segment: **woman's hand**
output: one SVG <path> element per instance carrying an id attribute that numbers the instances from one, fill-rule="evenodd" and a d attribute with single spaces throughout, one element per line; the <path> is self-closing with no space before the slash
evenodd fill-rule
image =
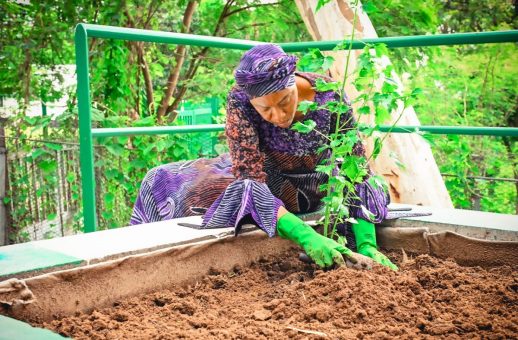
<path id="1" fill-rule="evenodd" d="M 391 262 L 386 256 L 377 250 L 376 236 L 375 232 L 375 228 L 374 224 L 364 220 L 358 218 L 358 223 L 352 225 L 352 229 L 356 239 L 357 248 L 357 252 L 363 255 L 367 256 L 371 258 L 376 262 L 393 270 L 397 271 L 398 267 Z"/>
<path id="2" fill-rule="evenodd" d="M 349 249 L 331 239 L 319 234 L 311 227 L 294 215 L 288 212 L 283 212 L 282 216 L 278 219 L 277 229 L 279 236 L 291 240 L 301 246 L 309 257 L 319 266 L 323 268 L 332 266 L 334 264 L 341 266 L 346 264 L 344 257 L 350 262 L 354 264 L 357 262 L 353 252 Z"/>

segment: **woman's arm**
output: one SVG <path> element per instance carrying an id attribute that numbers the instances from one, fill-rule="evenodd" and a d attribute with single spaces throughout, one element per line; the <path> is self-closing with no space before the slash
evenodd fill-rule
<path id="1" fill-rule="evenodd" d="M 238 100 L 230 92 L 227 102 L 227 115 L 225 128 L 225 132 L 233 165 L 232 170 L 236 179 L 249 179 L 264 183 L 266 182 L 266 174 L 264 170 L 264 162 L 265 158 L 264 154 L 259 147 L 259 136 L 256 128 L 243 111 L 246 104 L 242 103 Z"/>

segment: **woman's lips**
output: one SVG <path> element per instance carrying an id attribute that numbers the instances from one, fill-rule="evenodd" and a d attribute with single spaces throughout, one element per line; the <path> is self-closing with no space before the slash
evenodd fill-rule
<path id="1" fill-rule="evenodd" d="M 285 128 L 289 127 L 291 124 L 291 120 L 277 124 L 278 127 Z"/>

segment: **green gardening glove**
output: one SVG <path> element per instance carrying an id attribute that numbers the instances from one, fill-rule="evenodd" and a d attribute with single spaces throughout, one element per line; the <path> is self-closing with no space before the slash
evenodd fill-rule
<path id="1" fill-rule="evenodd" d="M 335 263 L 340 266 L 345 264 L 344 255 L 353 263 L 357 263 L 352 251 L 329 238 L 325 237 L 317 232 L 303 221 L 291 213 L 287 213 L 279 219 L 277 226 L 278 235 L 283 238 L 291 240 L 301 246 L 309 257 L 313 259 L 317 265 L 323 268 L 332 266 Z"/>
<path id="2" fill-rule="evenodd" d="M 371 258 L 378 263 L 391 269 L 397 271 L 398 267 L 391 262 L 386 256 L 377 250 L 376 236 L 375 231 L 375 226 L 371 223 L 361 219 L 357 219 L 358 223 L 352 225 L 352 229 L 355 236 L 356 243 L 357 247 L 357 252 L 361 254 Z"/>

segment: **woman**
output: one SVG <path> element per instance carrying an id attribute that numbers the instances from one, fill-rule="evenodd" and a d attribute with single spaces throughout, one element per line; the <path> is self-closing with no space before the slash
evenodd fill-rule
<path id="1" fill-rule="evenodd" d="M 299 244 L 319 266 L 326 267 L 344 262 L 342 255 L 349 258 L 353 256 L 352 251 L 319 234 L 292 213 L 315 212 L 320 206 L 323 193 L 317 188 L 327 180 L 327 175 L 315 171 L 316 167 L 329 153 L 316 151 L 328 142 L 324 135 L 329 135 L 336 124 L 336 116 L 326 110 L 315 110 L 303 114 L 297 111 L 298 103 L 307 100 L 320 104 L 341 99 L 334 91 L 319 92 L 314 89 L 317 78 L 329 79 L 320 75 L 295 72 L 297 57 L 288 55 L 277 45 L 267 44 L 254 47 L 244 54 L 235 72 L 236 86 L 229 92 L 227 104 L 226 132 L 230 153 L 211 160 L 205 159 L 167 164 L 153 169 L 144 178 L 130 224 L 136 224 L 194 215 L 205 209 L 203 224 L 206 228 L 234 226 L 237 234 L 243 222 L 250 218 L 272 238 L 276 233 Z M 352 226 L 358 252 L 397 271 L 396 266 L 377 250 L 374 224 L 383 220 L 387 213 L 388 196 L 382 189 L 372 187 L 365 178 L 363 182 L 356 185 L 356 195 L 360 201 L 350 207 L 350 214 L 359 222 Z M 303 135 L 289 128 L 294 122 L 310 119 L 316 122 L 316 129 Z M 353 125 L 352 111 L 342 115 L 341 122 L 349 127 Z M 354 153 L 360 155 L 364 154 L 363 146 L 359 143 L 355 146 Z M 371 213 L 371 221 L 360 208 L 363 204 Z"/>

